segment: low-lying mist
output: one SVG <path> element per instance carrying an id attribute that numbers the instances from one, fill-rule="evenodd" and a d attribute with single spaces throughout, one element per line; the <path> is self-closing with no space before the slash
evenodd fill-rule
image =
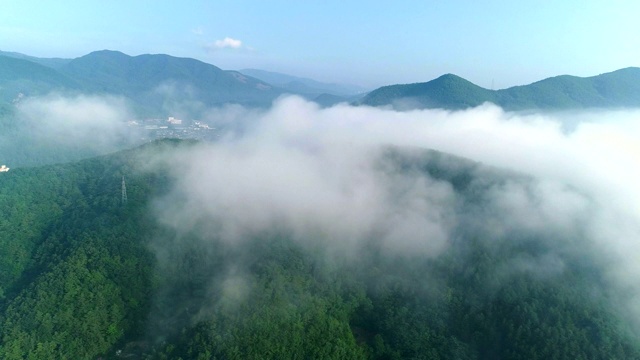
<path id="1" fill-rule="evenodd" d="M 636 280 L 640 274 L 640 187 L 640 110 L 632 109 L 537 113 L 512 113 L 490 104 L 462 111 L 428 110 L 400 111 L 343 104 L 324 109 L 299 97 L 282 97 L 268 110 L 229 105 L 205 111 L 201 120 L 220 130 L 216 142 L 198 142 L 143 156 L 139 167 L 151 171 L 163 170 L 172 181 L 169 191 L 152 200 L 150 212 L 166 230 L 149 245 L 157 259 L 157 273 L 170 284 L 156 293 L 156 303 L 182 296 L 181 305 L 151 316 L 151 322 L 192 323 L 205 319 L 215 308 L 232 306 L 249 297 L 256 284 L 249 274 L 254 253 L 263 251 L 255 244 L 283 236 L 323 261 L 348 264 L 338 268 L 366 274 L 376 265 L 372 252 L 392 261 L 434 260 L 453 255 L 462 267 L 474 267 L 462 255 L 467 243 L 480 239 L 491 252 L 508 254 L 495 268 L 485 287 L 488 293 L 506 285 L 512 277 L 522 274 L 550 280 L 567 272 L 578 263 L 595 269 L 608 288 L 593 291 L 615 293 L 616 307 L 636 326 L 640 326 L 640 288 Z M 44 151 L 57 147 L 97 154 L 133 143 L 138 136 L 125 122 L 135 117 L 125 101 L 119 98 L 51 95 L 46 97 L 27 99 L 16 107 L 14 129 Z M 194 301 L 170 285 L 183 283 L 185 277 L 197 277 L 200 300 Z M 12 136 L 4 133 L 0 139 L 5 151 L 23 150 Z M 201 265 L 184 265 L 186 256 L 197 260 Z M 428 274 L 419 274 L 432 285 L 439 281 Z M 227 260 L 223 264 L 212 260 L 222 254 Z M 539 250 L 518 252 L 519 247 L 530 249 L 537 246 Z"/>
<path id="2" fill-rule="evenodd" d="M 127 126 L 127 121 L 135 118 L 126 100 L 120 97 L 87 95 L 66 95 L 53 93 L 46 96 L 26 97 L 16 104 L 11 114 L 2 119 L 4 132 L 0 136 L 0 160 L 16 167 L 71 161 L 112 152 L 139 143 L 140 134 L 137 129 Z"/>
<path id="3" fill-rule="evenodd" d="M 473 238 L 482 238 L 497 251 L 507 243 L 533 239 L 547 248 L 536 256 L 523 253 L 504 260 L 492 286 L 500 286 L 501 279 L 524 272 L 543 278 L 552 277 L 565 271 L 567 259 L 586 259 L 604 270 L 603 278 L 622 295 L 619 300 L 636 324 L 640 323 L 640 289 L 635 280 L 639 275 L 640 239 L 640 111 L 635 109 L 547 113 L 510 113 L 490 104 L 462 111 L 422 110 L 404 112 L 343 104 L 323 109 L 296 96 L 279 99 L 269 111 L 254 111 L 234 106 L 210 111 L 208 121 L 243 124 L 213 143 L 201 143 L 144 158 L 147 169 L 167 168 L 174 184 L 170 192 L 153 201 L 153 211 L 174 236 L 155 242 L 159 271 L 174 266 L 172 254 L 182 241 L 213 242 L 230 252 L 248 245 L 261 234 L 286 233 L 300 245 L 312 250 L 322 246 L 324 256 L 357 264 L 364 249 L 373 244 L 393 258 L 436 258 L 448 249 Z M 217 284 L 242 284 L 242 256 L 224 272 L 229 279 Z"/>

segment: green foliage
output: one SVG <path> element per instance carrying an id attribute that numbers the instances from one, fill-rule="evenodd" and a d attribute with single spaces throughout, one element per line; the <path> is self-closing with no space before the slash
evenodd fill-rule
<path id="1" fill-rule="evenodd" d="M 80 85 L 66 76 L 48 67 L 26 60 L 9 57 L 0 55 L 0 84 L 2 87 L 2 92 L 0 92 L 0 101 L 9 103 L 21 93 L 25 95 L 44 95 L 54 90 L 83 90 Z"/>
<path id="2" fill-rule="evenodd" d="M 132 57 L 116 51 L 104 51 L 94 52 L 71 61 L 59 70 L 64 74 L 80 83 L 93 92 L 126 96 L 134 103 L 138 111 L 145 115 L 158 116 L 158 109 L 165 109 L 170 104 L 175 104 L 199 102 L 209 107 L 229 102 L 255 106 L 265 106 L 270 104 L 281 92 L 268 86 L 253 78 L 241 75 L 239 73 L 222 70 L 212 65 L 188 58 L 178 58 L 166 55 L 143 55 Z"/>
<path id="3" fill-rule="evenodd" d="M 126 152 L 109 157 L 85 161 L 77 164 L 13 170 L 0 176 L 0 208 L 9 209 L 8 216 L 0 221 L 1 267 L 0 285 L 4 293 L 0 301 L 0 359 L 91 358 L 106 352 L 125 336 L 137 336 L 143 332 L 151 291 L 151 272 L 153 261 L 144 244 L 148 223 L 142 208 L 125 207 L 120 202 L 120 180 L 123 173 L 134 173 Z M 153 184 L 153 179 L 131 176 L 129 187 L 129 198 L 136 202 L 149 195 L 148 184 Z"/>
<path id="4" fill-rule="evenodd" d="M 249 288 L 242 298 L 231 299 L 238 304 L 224 300 L 206 317 L 210 320 L 201 321 L 198 325 L 178 338 L 178 347 L 167 353 L 160 352 L 157 357 L 173 357 L 177 351 L 187 358 L 207 358 L 211 356 L 219 358 L 238 359 L 251 359 L 272 358 L 276 359 L 299 358 L 322 358 L 329 359 L 364 358 L 365 354 L 362 348 L 357 345 L 349 325 L 348 317 L 354 304 L 346 303 L 338 294 L 325 294 L 312 287 L 317 286 L 308 275 L 308 269 L 296 269 L 286 268 L 278 263 L 272 263 L 262 268 L 259 274 L 248 276 Z"/>
<path id="5" fill-rule="evenodd" d="M 485 89 L 457 76 L 448 74 L 431 81 L 424 83 L 385 86 L 370 92 L 360 103 L 373 106 L 393 105 L 399 108 L 440 108 L 454 110 L 478 106 L 486 102 L 491 102 L 507 110 L 543 109 L 548 110 L 589 108 L 634 107 L 640 106 L 640 68 L 627 68 L 608 73 L 586 78 L 565 75 L 546 79 L 527 85 L 498 90 Z"/>
<path id="6" fill-rule="evenodd" d="M 259 234 L 235 244 L 223 243 L 213 231 L 202 231 L 197 223 L 189 233 L 177 233 L 149 217 L 150 200 L 171 188 L 165 168 L 152 172 L 137 172 L 137 158 L 144 152 L 156 153 L 191 144 L 165 140 L 138 149 L 66 165 L 13 170 L 0 176 L 0 208 L 8 210 L 0 222 L 0 285 L 4 291 L 0 303 L 0 359 L 90 359 L 94 358 L 203 359 L 557 359 L 640 359 L 640 344 L 614 306 L 616 293 L 601 277 L 602 269 L 586 252 L 566 252 L 557 246 L 559 239 L 521 232 L 496 236 L 460 229 L 450 247 L 436 258 L 388 254 L 373 238 L 354 255 L 342 256 L 325 247 L 322 239 L 299 239 L 282 228 Z M 383 171 L 427 173 L 439 180 L 450 182 L 465 206 L 481 205 L 487 188 L 511 175 L 484 169 L 475 164 L 436 153 L 390 149 L 384 156 Z M 564 263 L 563 271 L 543 275 L 530 271 L 506 271 L 513 258 L 535 258 L 552 254 Z M 127 178 L 128 203 L 120 202 L 120 184 L 123 173 Z"/>
<path id="7" fill-rule="evenodd" d="M 61 264 L 51 269 L 39 279 L 20 296 L 16 297 L 7 308 L 3 329 L 4 350 L 3 359 L 19 359 L 32 358 L 37 359 L 62 357 L 75 358 L 87 358 L 106 351 L 123 335 L 125 304 L 117 284 L 106 277 L 108 267 L 121 267 L 119 263 L 105 264 L 100 262 L 110 261 L 108 252 L 100 253 L 92 249 L 82 249 L 75 252 Z"/>
<path id="8" fill-rule="evenodd" d="M 139 117 L 167 116 L 166 109 L 185 111 L 197 118 L 202 109 L 227 103 L 237 103 L 245 105 L 262 107 L 270 105 L 274 99 L 281 95 L 282 91 L 256 79 L 233 71 L 224 71 L 212 65 L 194 59 L 173 57 L 166 55 L 143 55 L 132 57 L 116 51 L 103 50 L 94 52 L 72 60 L 50 59 L 41 59 L 25 56 L 20 57 L 0 55 L 0 85 L 3 90 L 0 94 L 0 103 L 10 103 L 21 93 L 28 96 L 45 95 L 51 92 L 61 93 L 105 95 L 121 96 L 127 99 Z"/>
<path id="9" fill-rule="evenodd" d="M 391 85 L 380 88 L 369 93 L 362 101 L 363 104 L 374 106 L 391 105 L 395 105 L 401 108 L 433 108 L 462 109 L 481 105 L 485 102 L 495 102 L 495 96 L 492 91 L 480 87 L 462 78 L 452 74 L 447 74 L 429 82 L 403 85 Z"/>
<path id="10" fill-rule="evenodd" d="M 0 56 L 12 57 L 13 58 L 27 60 L 54 69 L 58 69 L 63 66 L 67 64 L 71 59 L 57 58 L 42 58 L 34 57 L 15 52 L 0 51 Z"/>

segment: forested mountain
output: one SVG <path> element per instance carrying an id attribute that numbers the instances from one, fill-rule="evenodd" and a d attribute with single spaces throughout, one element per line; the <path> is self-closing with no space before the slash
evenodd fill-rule
<path id="1" fill-rule="evenodd" d="M 167 55 L 144 55 L 133 57 L 114 51 L 98 51 L 76 59 L 55 61 L 51 59 L 41 59 L 15 53 L 3 53 L 11 56 L 0 56 L 0 163 L 12 167 L 29 166 L 72 161 L 110 152 L 144 142 L 139 135 L 144 126 L 167 126 L 162 121 L 171 116 L 186 120 L 184 125 L 192 125 L 191 120 L 203 117 L 213 108 L 231 104 L 241 104 L 248 107 L 268 107 L 282 92 L 266 83 L 234 71 L 225 71 L 197 60 L 172 57 Z M 135 127 L 127 127 L 127 121 L 138 120 Z M 140 120 L 162 119 L 150 125 Z"/>
<path id="2" fill-rule="evenodd" d="M 404 85 L 392 85 L 383 87 L 375 90 L 366 95 L 361 101 L 362 104 L 374 106 L 388 105 L 396 102 L 402 104 L 398 106 L 411 108 L 415 107 L 434 108 L 461 109 L 480 105 L 485 102 L 490 101 L 495 101 L 495 96 L 491 91 L 480 87 L 462 78 L 452 74 L 447 74 L 429 82 Z"/>
<path id="3" fill-rule="evenodd" d="M 82 90 L 81 85 L 72 79 L 49 67 L 32 62 L 32 61 L 10 57 L 0 55 L 0 97 L 0 101 L 5 106 L 18 99 L 22 96 L 27 96 L 44 95 L 55 90 Z"/>
<path id="4" fill-rule="evenodd" d="M 375 232 L 352 252 L 339 252 L 340 239 L 328 239 L 324 230 L 302 236 L 278 225 L 233 244 L 223 241 L 215 230 L 216 218 L 200 222 L 171 211 L 179 198 L 162 199 L 176 186 L 175 177 L 183 165 L 156 161 L 169 156 L 187 156 L 197 142 L 160 141 L 132 150 L 63 165 L 16 169 L 0 175 L 0 345 L 0 359 L 95 359 L 99 358 L 204 359 L 374 358 L 382 359 L 640 359 L 640 344 L 621 308 L 617 307 L 617 290 L 603 278 L 603 269 L 589 244 L 575 234 L 516 229 L 499 232 L 480 226 L 476 214 L 486 210 L 491 193 L 510 183 L 528 187 L 529 178 L 440 153 L 414 149 L 388 148 L 380 153 L 380 174 L 405 174 L 415 181 L 437 181 L 456 192 L 456 210 L 469 216 L 454 231 L 452 243 L 436 256 L 389 251 Z M 170 223 L 187 220 L 189 231 L 177 231 Z M 163 209 L 169 217 L 160 222 L 155 210 Z M 126 182 L 126 202 L 122 199 L 123 175 Z M 395 189 L 399 200 L 403 189 Z"/>
<path id="5" fill-rule="evenodd" d="M 300 95 L 324 107 L 329 107 L 341 103 L 351 103 L 359 100 L 366 94 L 366 90 L 361 87 L 352 85 L 320 82 L 312 79 L 298 77 L 280 73 L 254 69 L 243 69 L 238 72 L 257 78 L 278 87 L 289 93 Z"/>
<path id="6" fill-rule="evenodd" d="M 315 96 L 326 93 L 338 96 L 342 96 L 349 97 L 363 93 L 367 90 L 361 87 L 347 84 L 326 83 L 307 78 L 298 77 L 280 73 L 256 69 L 243 69 L 238 72 L 248 75 L 284 89 L 293 93 Z"/>
<path id="7" fill-rule="evenodd" d="M 172 101 L 199 101 L 209 106 L 219 105 L 225 103 L 237 103 L 256 106 L 268 106 L 281 92 L 266 83 L 234 71 L 224 71 L 215 66 L 194 59 L 173 57 L 168 55 L 143 55 L 132 57 L 116 51 L 96 51 L 73 60 L 61 68 L 61 72 L 83 83 L 93 91 L 112 94 L 121 94 L 148 108 L 162 108 L 163 103 L 170 97 Z"/>
<path id="8" fill-rule="evenodd" d="M 192 112 L 208 107 L 231 103 L 262 107 L 269 106 L 282 91 L 266 83 L 234 71 L 226 71 L 209 64 L 194 59 L 173 57 L 168 55 L 143 55 L 132 57 L 120 52 L 103 50 L 94 52 L 79 58 L 55 62 L 13 53 L 4 53 L 11 56 L 0 56 L 0 85 L 3 89 L 2 96 L 5 103 L 10 102 L 22 94 L 27 96 L 47 94 L 52 91 L 61 92 L 81 92 L 86 95 L 105 95 L 122 96 L 130 101 L 140 116 L 159 116 L 174 108 L 182 108 Z"/>
<path id="9" fill-rule="evenodd" d="M 190 110 L 195 111 L 193 103 L 198 103 L 202 107 L 216 106 L 227 103 L 236 103 L 251 106 L 268 106 L 278 96 L 284 93 L 301 95 L 324 106 L 328 106 L 340 102 L 348 102 L 358 100 L 366 90 L 356 86 L 320 82 L 315 80 L 255 69 L 235 71 L 223 70 L 217 67 L 194 59 L 180 58 L 162 54 L 152 55 L 129 56 L 117 51 L 102 50 L 75 59 L 39 58 L 19 53 L 0 51 L 0 57 L 5 58 L 0 68 L 4 75 L 10 74 L 10 79 L 0 73 L 0 85 L 6 90 L 1 94 L 9 101 L 15 99 L 20 92 L 26 95 L 41 95 L 51 91 L 82 91 L 86 94 L 106 94 L 126 97 L 134 104 L 141 115 L 158 116 L 158 110 L 182 103 L 192 103 Z M 32 64 L 41 65 L 45 70 Z"/>
<path id="10" fill-rule="evenodd" d="M 27 55 L 20 53 L 14 52 L 0 51 L 0 56 L 4 56 L 9 57 L 26 60 L 45 66 L 52 68 L 56 70 L 65 65 L 73 59 L 57 58 L 41 58 Z"/>
<path id="11" fill-rule="evenodd" d="M 152 263 L 150 255 L 144 248 L 143 234 L 148 233 L 142 208 L 132 209 L 122 206 L 118 192 L 121 177 L 130 165 L 121 154 L 108 158 L 89 160 L 76 164 L 26 169 L 13 169 L 0 179 L 1 206 L 4 215 L 0 221 L 0 294 L 2 331 L 0 343 L 0 359 L 95 358 L 97 354 L 106 352 L 127 332 L 142 329 L 150 288 L 149 269 Z M 128 193 L 134 203 L 148 196 L 149 181 L 131 182 Z"/>
<path id="12" fill-rule="evenodd" d="M 485 89 L 455 75 L 448 74 L 431 81 L 424 83 L 385 86 L 371 92 L 359 103 L 374 106 L 393 105 L 400 109 L 413 108 L 428 108 L 461 109 L 477 106 L 485 102 L 492 102 L 508 110 L 548 109 L 615 108 L 640 106 L 640 68 L 627 68 L 608 73 L 584 78 L 566 75 L 549 78 L 527 85 L 498 90 Z"/>
<path id="13" fill-rule="evenodd" d="M 299 94 L 324 106 L 350 101 L 373 106 L 392 105 L 399 109 L 428 108 L 463 109 L 480 105 L 485 102 L 492 102 L 508 110 L 602 108 L 640 106 L 640 68 L 628 68 L 587 78 L 564 75 L 546 79 L 527 85 L 498 90 L 485 89 L 453 74 L 447 74 L 425 83 L 384 86 L 371 92 L 361 99 L 356 87 L 324 83 L 309 79 L 252 69 L 228 71 L 194 59 L 180 58 L 162 54 L 130 56 L 117 51 L 102 50 L 74 59 L 43 59 L 16 53 L 0 52 L 0 85 L 3 89 L 0 99 L 6 104 L 23 95 L 41 95 L 53 91 L 122 96 L 129 100 L 140 116 L 163 116 L 170 110 L 197 115 L 205 108 L 230 103 L 262 107 L 269 106 L 275 98 L 284 93 Z"/>

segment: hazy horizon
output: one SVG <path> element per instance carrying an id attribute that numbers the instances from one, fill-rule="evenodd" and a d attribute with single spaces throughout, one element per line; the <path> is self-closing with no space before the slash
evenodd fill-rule
<path id="1" fill-rule="evenodd" d="M 98 49 L 114 49 L 133 56 L 148 53 L 162 53 L 201 60 L 227 70 L 254 68 L 310 78 L 325 82 L 348 83 L 372 88 L 384 85 L 427 81 L 446 73 L 453 73 L 483 87 L 497 89 L 526 84 L 555 75 L 591 76 L 631 66 L 640 66 L 640 44 L 634 35 L 640 31 L 640 24 L 634 19 L 640 8 L 636 2 L 624 1 L 611 5 L 594 1 L 532 4 L 495 1 L 488 4 L 479 4 L 456 1 L 439 4 L 417 4 L 405 0 L 390 6 L 380 3 L 363 2 L 308 4 L 279 1 L 266 3 L 251 1 L 212 3 L 198 0 L 185 4 L 158 4 L 86 1 L 68 1 L 65 6 L 44 6 L 35 0 L 8 3 L 0 17 L 0 41 L 4 51 L 14 51 L 38 57 L 76 58 Z"/>

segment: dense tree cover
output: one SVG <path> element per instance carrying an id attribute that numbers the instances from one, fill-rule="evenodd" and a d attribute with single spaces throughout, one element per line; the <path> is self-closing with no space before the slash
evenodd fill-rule
<path id="1" fill-rule="evenodd" d="M 18 59 L 27 60 L 32 62 L 38 64 L 54 69 L 58 69 L 68 63 L 71 59 L 59 58 L 40 58 L 27 55 L 15 52 L 0 51 L 0 56 L 4 56 Z"/>
<path id="2" fill-rule="evenodd" d="M 115 156 L 84 161 L 76 164 L 47 166 L 39 168 L 12 170 L 0 177 L 0 207 L 6 215 L 0 223 L 0 246 L 1 285 L 4 293 L 0 301 L 2 312 L 0 319 L 0 359 L 91 358 L 108 350 L 124 336 L 144 333 L 144 323 L 151 293 L 152 256 L 144 246 L 149 224 L 141 205 L 150 193 L 150 187 L 157 183 L 156 178 L 131 175 L 128 186 L 128 196 L 132 203 L 122 204 L 120 195 L 121 176 L 134 173 L 126 152 Z"/>
<path id="3" fill-rule="evenodd" d="M 402 85 L 391 85 L 382 87 L 371 92 L 364 97 L 361 101 L 362 104 L 374 106 L 392 105 L 394 104 L 401 108 L 434 108 L 461 109 L 478 106 L 486 102 L 495 102 L 495 94 L 491 91 L 480 87 L 462 78 L 452 74 L 447 74 L 426 83 L 418 83 Z"/>
<path id="4" fill-rule="evenodd" d="M 0 94 L 0 102 L 11 102 L 20 92 L 24 95 L 43 95 L 54 90 L 83 90 L 78 84 L 66 76 L 46 66 L 38 64 L 28 60 L 4 56 L 0 53 L 0 82 L 3 90 Z"/>
<path id="5" fill-rule="evenodd" d="M 615 294 L 602 278 L 599 265 L 582 252 L 564 252 L 556 239 L 509 232 L 500 238 L 461 228 L 445 252 L 436 257 L 388 253 L 373 238 L 354 254 L 339 254 L 319 237 L 301 239 L 282 228 L 248 237 L 240 244 L 229 244 L 198 228 L 198 224 L 188 233 L 177 232 L 149 216 L 152 198 L 169 190 L 171 181 L 164 169 L 137 172 L 137 154 L 177 145 L 167 140 L 134 150 L 66 165 L 21 169 L 0 175 L 0 207 L 5 215 L 0 220 L 0 284 L 4 292 L 0 301 L 0 359 L 90 359 L 94 358 L 201 359 L 305 359 L 309 358 L 360 359 L 640 359 L 640 342 L 613 305 Z M 442 155 L 392 149 L 385 155 L 397 170 L 429 174 L 448 183 L 467 200 L 463 207 L 481 203 L 487 186 L 513 175 L 493 171 L 477 172 L 478 165 Z M 514 258 L 535 258 L 550 254 L 563 260 L 564 268 L 558 272 L 504 271 Z M 128 203 L 120 202 L 121 176 L 127 176 Z"/>
<path id="6" fill-rule="evenodd" d="M 22 93 L 28 96 L 44 95 L 48 92 L 122 96 L 128 100 L 136 114 L 141 117 L 167 116 L 163 111 L 169 109 L 200 118 L 204 109 L 227 103 L 234 103 L 258 107 L 268 106 L 279 96 L 286 92 L 305 96 L 326 107 L 346 100 L 373 106 L 393 105 L 400 109 L 425 108 L 463 109 L 478 106 L 486 102 L 494 103 L 507 110 L 605 108 L 636 107 L 640 106 L 640 68 L 627 68 L 586 78 L 564 75 L 545 79 L 531 84 L 496 90 L 483 88 L 453 74 L 446 74 L 429 82 L 390 85 L 375 89 L 362 98 L 347 96 L 350 92 L 330 84 L 322 84 L 305 79 L 285 78 L 279 74 L 248 70 L 244 74 L 234 71 L 224 71 L 215 66 L 192 59 L 148 54 L 132 57 L 120 52 L 103 50 L 94 52 L 75 59 L 42 59 L 14 53 L 0 53 L 0 85 L 4 89 L 0 96 L 0 102 L 10 102 Z"/>
<path id="7" fill-rule="evenodd" d="M 640 356 L 637 342 L 620 328 L 618 314 L 610 309 L 606 297 L 594 298 L 588 291 L 597 279 L 585 279 L 579 264 L 557 278 L 541 278 L 533 274 L 522 274 L 497 285 L 493 280 L 497 266 L 504 262 L 505 253 L 495 253 L 487 243 L 472 241 L 463 252 L 453 247 L 438 260 L 390 258 L 386 255 L 363 253 L 356 263 L 330 264 L 308 254 L 297 245 L 280 238 L 250 245 L 261 255 L 243 264 L 250 264 L 242 275 L 234 275 L 230 281 L 241 282 L 244 292 L 229 299 L 220 287 L 230 280 L 224 277 L 194 289 L 206 292 L 205 299 L 197 304 L 190 302 L 185 308 L 194 305 L 193 316 L 181 311 L 182 321 L 176 321 L 175 314 L 166 317 L 174 321 L 162 348 L 150 358 L 217 359 L 296 358 L 454 359 L 588 359 L 599 358 L 626 359 Z M 185 300 L 170 303 L 182 308 Z M 228 270 L 219 264 L 218 274 Z M 189 292 L 183 289 L 177 293 L 183 296 Z M 174 300 L 182 297 L 174 293 Z"/>
<path id="8" fill-rule="evenodd" d="M 138 116 L 143 117 L 165 116 L 168 109 L 182 113 L 189 112 L 196 118 L 202 116 L 195 113 L 210 107 L 228 103 L 235 103 L 257 107 L 269 106 L 284 91 L 254 78 L 235 71 L 223 70 L 213 65 L 189 58 L 181 58 L 160 54 L 146 54 L 132 57 L 117 51 L 102 50 L 73 59 L 40 59 L 18 54 L 0 54 L 0 85 L 3 89 L 0 98 L 1 102 L 10 102 L 21 93 L 28 96 L 45 95 L 50 92 L 117 96 L 126 98 Z"/>

